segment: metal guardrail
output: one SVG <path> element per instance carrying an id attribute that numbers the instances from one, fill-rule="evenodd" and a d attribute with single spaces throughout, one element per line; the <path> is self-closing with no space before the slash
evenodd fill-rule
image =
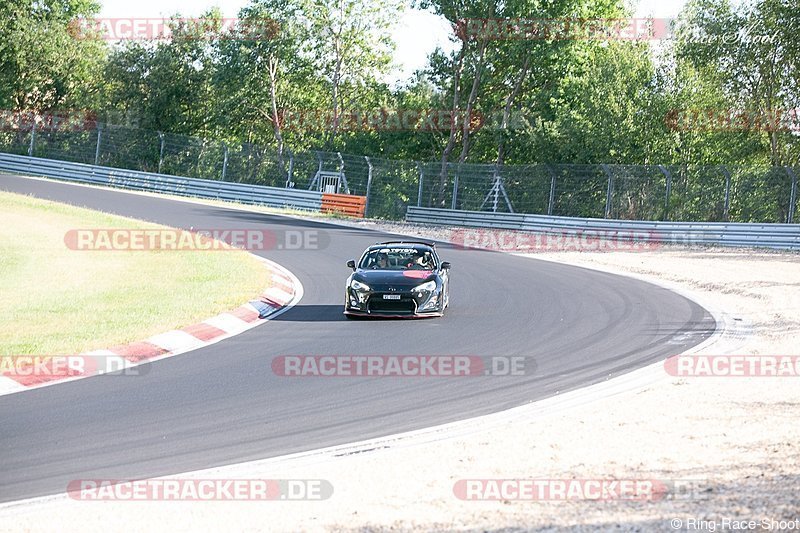
<path id="1" fill-rule="evenodd" d="M 408 206 L 405 221 L 422 224 L 458 226 L 478 228 L 526 231 L 542 233 L 557 233 L 573 231 L 628 234 L 636 232 L 636 240 L 663 243 L 755 247 L 794 250 L 800 250 L 800 224 L 738 223 L 710 222 L 673 222 L 641 221 L 562 217 L 523 214 L 467 211 Z"/>
<path id="2" fill-rule="evenodd" d="M 255 204 L 278 208 L 287 208 L 320 212 L 322 204 L 322 192 L 281 188 L 210 180 L 189 178 L 127 170 L 24 156 L 0 153 L 0 170 L 19 174 L 46 177 L 65 181 L 101 185 L 132 190 L 156 192 L 184 196 L 233 201 L 249 204 Z"/>
<path id="3" fill-rule="evenodd" d="M 477 211 L 510 212 L 569 217 L 591 217 L 604 219 L 797 223 L 799 167 L 772 166 L 765 162 L 740 165 L 659 164 L 604 164 L 538 163 L 504 165 L 432 161 L 422 162 L 313 150 L 278 150 L 273 146 L 219 140 L 92 122 L 74 130 L 55 127 L 37 129 L 33 120 L 29 130 L 0 131 L 0 152 L 168 175 L 274 187 L 326 191 L 319 187 L 323 174 L 336 178 L 332 184 L 345 187 L 335 192 L 367 196 L 366 215 L 401 221 L 408 205 Z"/>
<path id="4" fill-rule="evenodd" d="M 779 249 L 800 250 L 800 224 L 738 223 L 710 222 L 665 222 L 579 218 L 510 213 L 466 211 L 408 206 L 405 220 L 416 223 L 551 233 L 568 231 L 636 233 L 637 240 L 685 244 L 762 247 Z M 280 208 L 288 208 L 320 212 L 323 206 L 323 192 L 291 189 L 165 175 L 24 156 L 0 153 L 0 170 L 25 175 L 48 177 L 59 180 L 108 186 L 125 189 L 231 201 Z"/>

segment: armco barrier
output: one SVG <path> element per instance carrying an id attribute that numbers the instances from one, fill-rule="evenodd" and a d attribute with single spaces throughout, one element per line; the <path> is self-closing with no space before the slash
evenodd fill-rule
<path id="1" fill-rule="evenodd" d="M 290 189 L 164 175 L 23 156 L 0 153 L 0 170 L 23 175 L 40 176 L 73 182 L 102 185 L 132 190 L 156 192 L 184 196 L 224 200 L 280 208 L 288 208 L 318 212 L 322 210 L 322 192 Z"/>
<path id="2" fill-rule="evenodd" d="M 364 217 L 366 205 L 366 196 L 360 196 L 341 194 L 322 193 L 322 201 L 321 212 L 326 213 L 336 213 L 348 216 L 362 218 Z"/>
<path id="3" fill-rule="evenodd" d="M 562 217 L 509 213 L 464 211 L 434 208 L 426 208 L 409 206 L 406 215 L 406 221 L 415 223 L 526 231 L 548 233 L 570 231 L 624 233 L 637 232 L 637 240 L 679 244 L 718 245 L 723 246 L 746 246 L 793 250 L 800 250 L 800 224 L 736 223 L 708 222 L 671 222 L 637 221 Z"/>

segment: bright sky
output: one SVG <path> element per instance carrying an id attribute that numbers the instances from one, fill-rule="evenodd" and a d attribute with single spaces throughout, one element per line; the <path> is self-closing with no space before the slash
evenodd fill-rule
<path id="1" fill-rule="evenodd" d="M 427 12 L 416 10 L 409 10 L 399 20 L 393 32 L 396 48 L 395 59 L 398 67 L 385 81 L 392 83 L 410 78 L 414 71 L 425 66 L 428 54 L 438 46 L 446 50 L 450 48 L 448 36 L 452 30 L 447 22 Z M 198 16 L 212 6 L 218 6 L 222 11 L 224 17 L 235 17 L 240 9 L 247 4 L 249 0 L 195 0 L 190 4 L 185 0 L 138 0 L 132 9 L 130 0 L 100 0 L 102 7 L 100 17 L 117 18 L 152 18 L 167 17 L 178 12 L 183 16 L 190 17 Z M 658 18 L 671 18 L 676 16 L 687 0 L 632 0 L 637 6 L 635 13 L 636 17 L 652 16 Z"/>

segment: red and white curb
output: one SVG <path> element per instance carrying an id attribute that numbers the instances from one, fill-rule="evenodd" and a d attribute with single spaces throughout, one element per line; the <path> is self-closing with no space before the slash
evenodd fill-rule
<path id="1" fill-rule="evenodd" d="M 291 272 L 270 260 L 255 256 L 270 271 L 270 285 L 262 294 L 259 299 L 248 302 L 235 309 L 183 328 L 165 332 L 131 344 L 115 346 L 105 350 L 96 350 L 75 355 L 40 359 L 32 355 L 29 366 L 20 365 L 12 371 L 4 369 L 0 372 L 0 396 L 112 372 L 120 372 L 133 367 L 184 353 L 219 342 L 260 325 L 293 307 L 303 297 L 303 286 Z"/>

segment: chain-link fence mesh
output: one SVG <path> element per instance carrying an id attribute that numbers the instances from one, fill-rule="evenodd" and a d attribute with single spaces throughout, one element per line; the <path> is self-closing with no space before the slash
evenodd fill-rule
<path id="1" fill-rule="evenodd" d="M 505 165 L 401 161 L 321 151 L 292 152 L 254 144 L 227 144 L 206 139 L 119 126 L 97 124 L 96 128 L 83 131 L 0 131 L 0 151 L 66 161 L 182 176 L 271 186 L 326 190 L 325 175 L 333 176 L 337 182 L 335 192 L 368 196 L 368 217 L 402 220 L 409 205 L 465 210 L 642 220 L 769 222 L 794 222 L 797 207 L 799 167 L 707 166 L 534 164 Z"/>

